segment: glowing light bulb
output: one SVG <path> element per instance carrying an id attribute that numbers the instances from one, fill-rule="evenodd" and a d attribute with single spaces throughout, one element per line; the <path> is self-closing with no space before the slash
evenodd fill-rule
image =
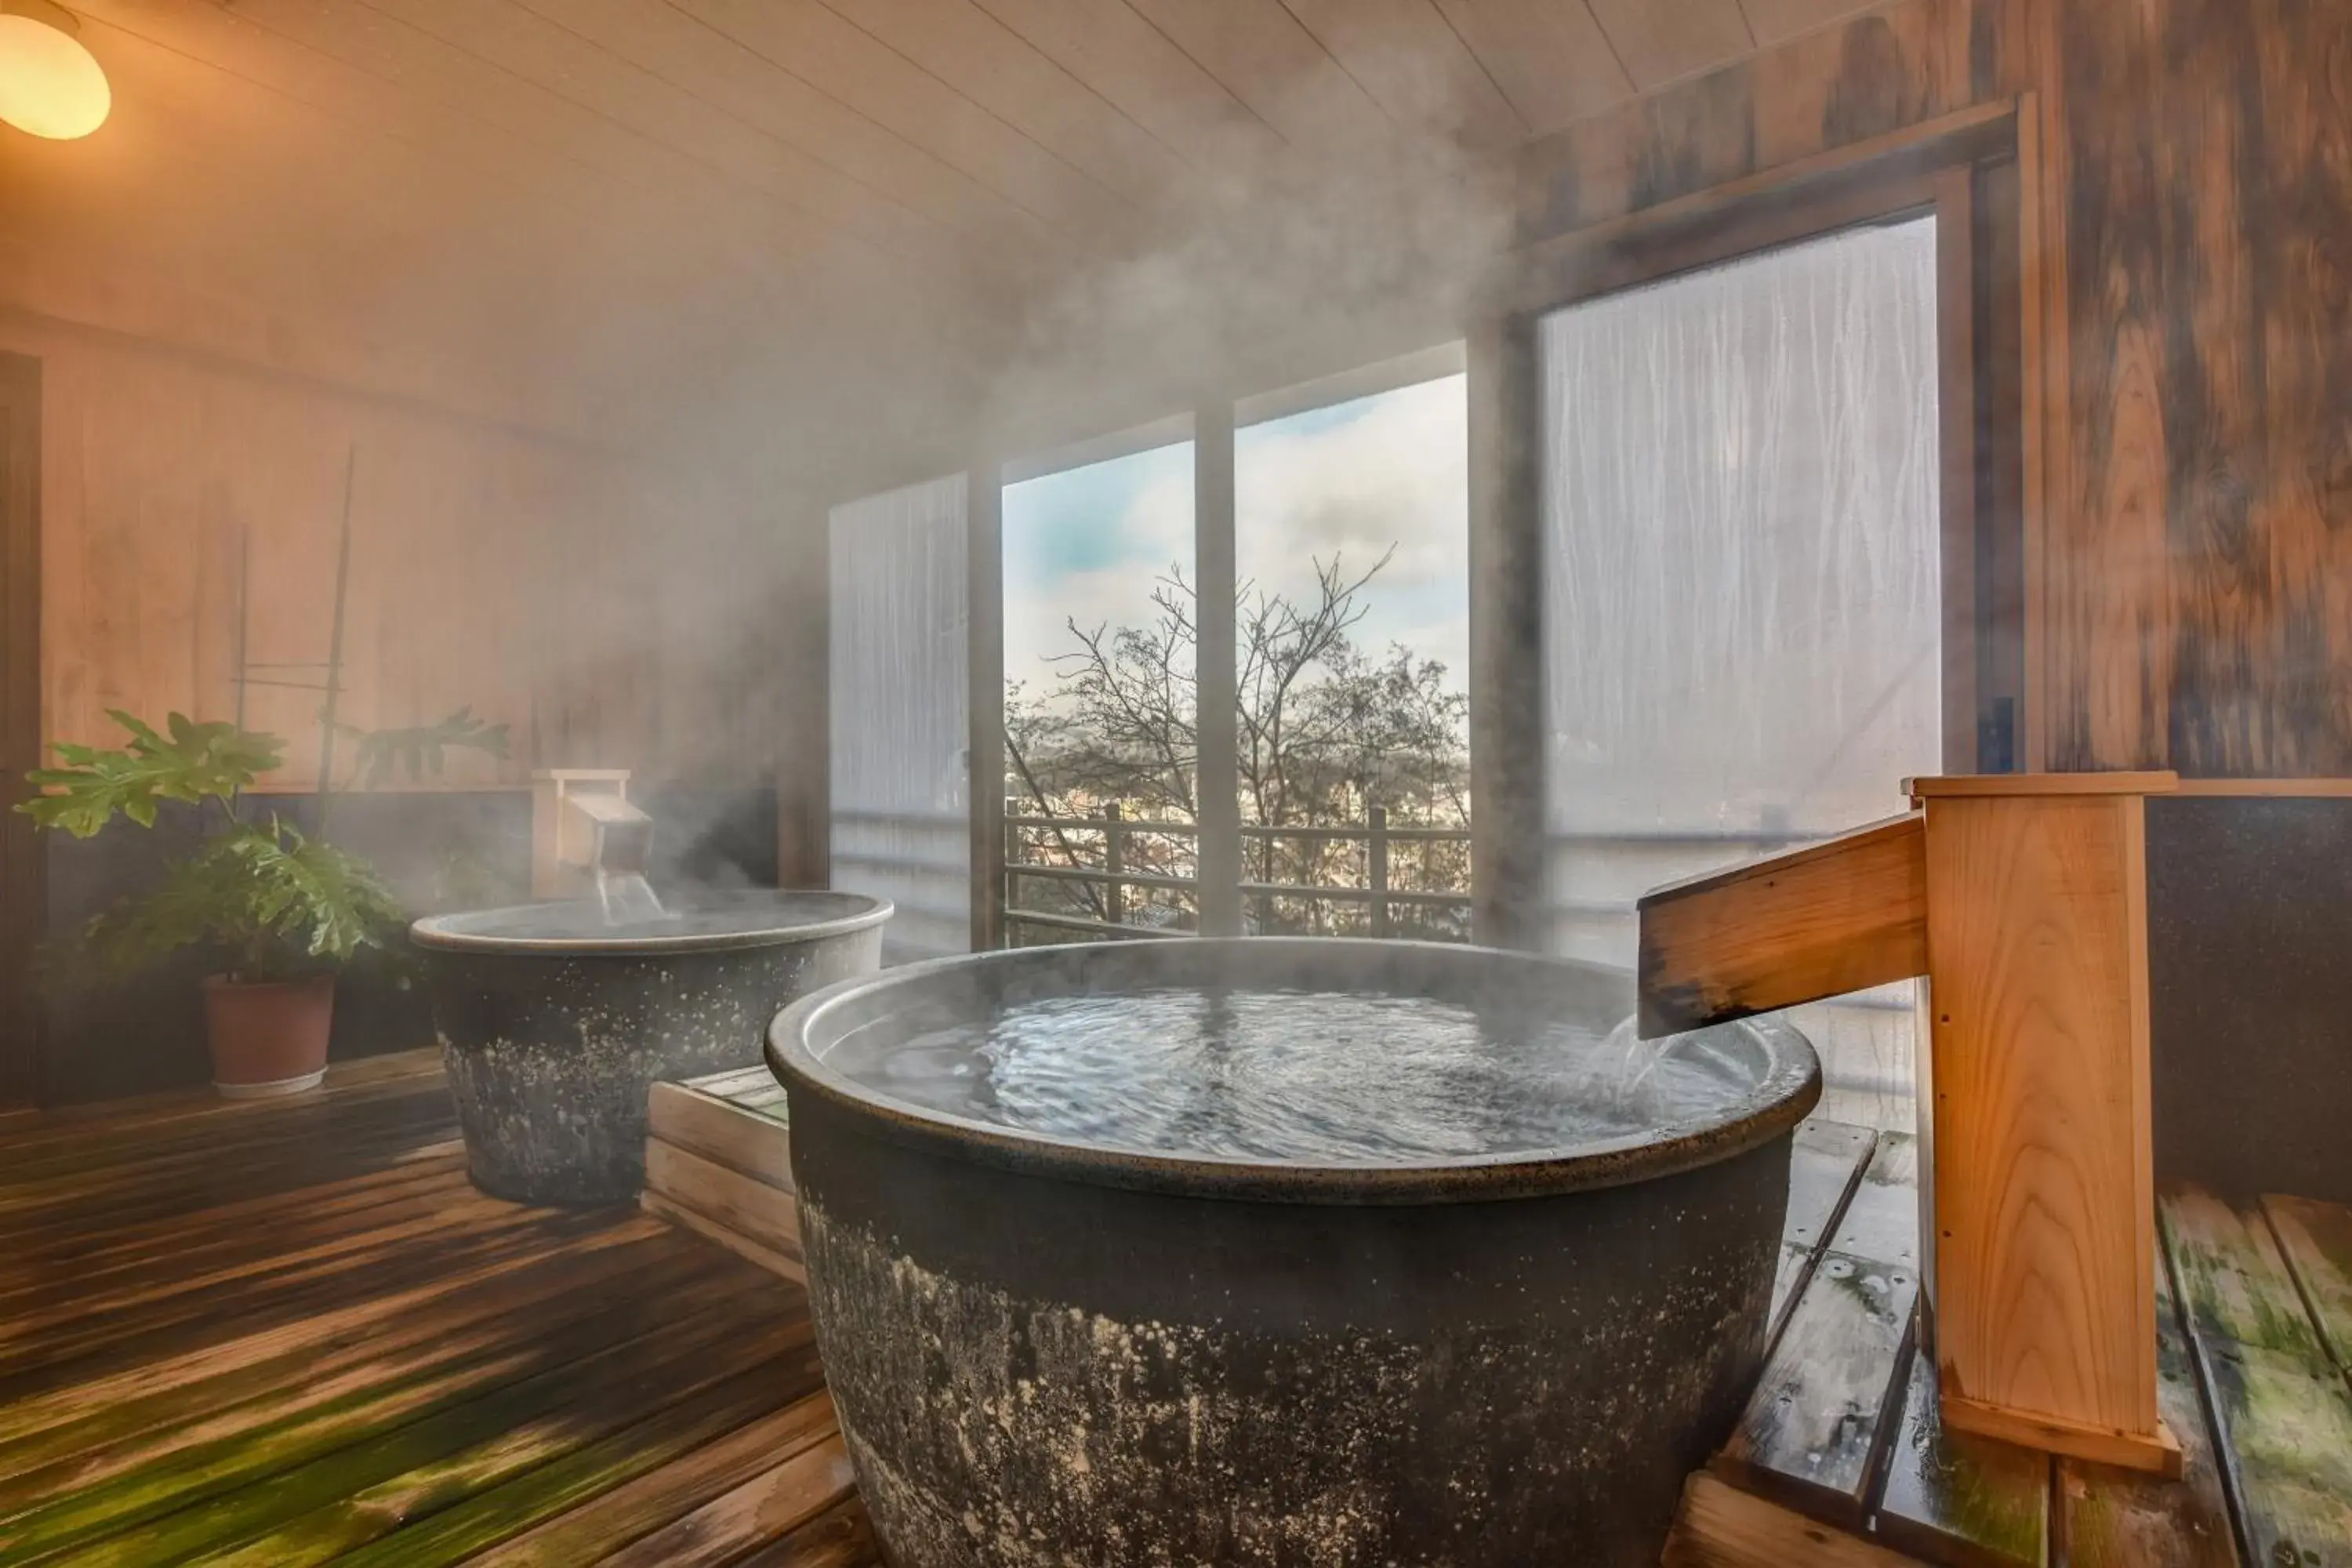
<path id="1" fill-rule="evenodd" d="M 27 15 L 0 13 L 0 121 L 35 136 L 60 141 L 85 137 L 103 124 L 110 110 L 111 91 L 100 66 L 83 45 L 68 32 Z"/>

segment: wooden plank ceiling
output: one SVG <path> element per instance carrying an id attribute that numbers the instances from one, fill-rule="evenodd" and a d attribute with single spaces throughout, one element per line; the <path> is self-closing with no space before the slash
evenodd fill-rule
<path id="1" fill-rule="evenodd" d="M 0 242 L 31 243 L 131 279 L 154 270 L 219 293 L 261 290 L 284 310 L 533 356 L 550 378 L 645 388 L 723 351 L 860 356 L 911 369 L 950 353 L 982 365 L 1018 341 L 1023 318 L 1076 269 L 1148 254 L 1193 195 L 1342 162 L 1383 166 L 1404 141 L 1491 156 L 1643 92 L 1867 8 L 1870 0 L 70 0 L 116 89 L 116 120 L 86 143 L 47 144 L 0 134 Z"/>

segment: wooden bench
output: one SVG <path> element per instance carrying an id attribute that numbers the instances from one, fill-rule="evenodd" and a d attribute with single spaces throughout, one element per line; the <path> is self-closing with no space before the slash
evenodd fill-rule
<path id="1" fill-rule="evenodd" d="M 646 1210 L 700 1234 L 771 1271 L 804 1284 L 796 1204 L 790 1168 L 783 1089 L 763 1066 L 675 1083 L 656 1083 L 651 1092 L 646 1183 L 641 1202 Z"/>

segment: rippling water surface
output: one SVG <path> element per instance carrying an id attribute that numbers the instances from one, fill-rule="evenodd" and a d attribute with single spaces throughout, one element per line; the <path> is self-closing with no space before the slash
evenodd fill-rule
<path id="1" fill-rule="evenodd" d="M 843 1040 L 827 1057 L 836 1069 L 901 1103 L 1046 1135 L 1151 1152 L 1238 1159 L 1373 1164 L 1573 1149 L 1729 1108 L 1755 1083 L 1752 1065 L 1691 1038 L 1640 1043 L 1628 1023 L 1610 1031 L 1417 997 L 1280 990 L 1170 988 L 1020 1001 L 979 1022 L 900 1012 Z"/>

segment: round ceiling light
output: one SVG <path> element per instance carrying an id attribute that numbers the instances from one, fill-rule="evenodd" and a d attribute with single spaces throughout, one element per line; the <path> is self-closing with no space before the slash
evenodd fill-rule
<path id="1" fill-rule="evenodd" d="M 47 20 L 48 7 L 35 15 L 21 0 L 0 4 L 0 121 L 35 136 L 66 141 L 89 135 L 104 122 L 111 107 L 111 91 L 100 64 L 71 32 L 72 16 L 57 7 L 58 24 Z"/>

